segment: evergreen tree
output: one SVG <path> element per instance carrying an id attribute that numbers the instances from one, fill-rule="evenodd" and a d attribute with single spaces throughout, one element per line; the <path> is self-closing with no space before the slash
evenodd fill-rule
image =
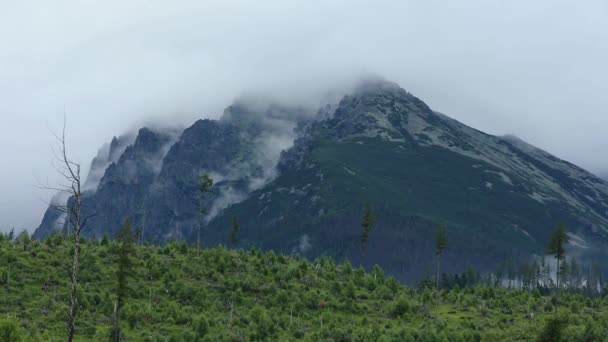
<path id="1" fill-rule="evenodd" d="M 437 291 L 439 288 L 440 261 L 444 250 L 447 248 L 447 239 L 444 225 L 439 225 L 437 230 L 436 237 L 436 247 L 435 254 L 437 258 L 437 263 L 436 286 Z"/>
<path id="2" fill-rule="evenodd" d="M 537 339 L 540 342 L 556 342 L 563 341 L 563 332 L 567 325 L 567 321 L 565 319 L 558 317 L 554 317 L 547 320 L 543 329 Z"/>
<path id="3" fill-rule="evenodd" d="M 232 219 L 232 225 L 230 237 L 230 242 L 233 246 L 237 243 L 239 239 L 240 227 L 237 216 L 233 216 Z"/>
<path id="4" fill-rule="evenodd" d="M 568 243 L 570 239 L 567 232 L 565 225 L 561 224 L 557 228 L 553 233 L 550 240 L 546 253 L 555 257 L 557 261 L 556 273 L 557 289 L 556 299 L 559 304 L 560 286 L 560 262 L 565 258 L 566 252 L 564 246 Z M 556 312 L 557 310 L 557 304 L 556 306 Z"/>
<path id="5" fill-rule="evenodd" d="M 22 341 L 22 337 L 21 332 L 17 323 L 12 320 L 2 319 L 0 322 L 0 341 L 5 342 L 3 341 L 10 342 L 17 342 Z"/>
<path id="6" fill-rule="evenodd" d="M 199 199 L 199 228 L 197 234 L 197 254 L 200 254 L 201 242 L 201 236 L 203 232 L 204 215 L 206 214 L 206 210 L 203 206 L 204 197 L 208 195 L 206 194 L 212 193 L 213 180 L 206 174 L 200 175 L 199 186 L 199 190 L 200 194 Z"/>
<path id="7" fill-rule="evenodd" d="M 7 237 L 6 235 L 8 241 L 11 242 L 14 240 L 15 234 L 14 236 L 15 232 L 14 234 L 14 228 L 12 228 L 7 235 Z"/>
<path id="8" fill-rule="evenodd" d="M 117 284 L 116 295 L 117 299 L 115 304 L 114 313 L 114 325 L 111 332 L 111 339 L 115 342 L 123 341 L 124 339 L 119 323 L 121 310 L 124 305 L 126 297 L 128 296 L 129 288 L 128 282 L 133 272 L 133 258 L 136 252 L 135 248 L 133 231 L 131 222 L 127 219 L 118 233 L 118 240 L 119 244 L 117 252 Z"/>
<path id="9" fill-rule="evenodd" d="M 361 248 L 361 255 L 364 256 L 365 254 L 367 241 L 369 240 L 370 233 L 375 223 L 375 217 L 371 207 L 368 203 L 364 209 L 364 213 L 362 221 L 362 225 Z"/>
<path id="10" fill-rule="evenodd" d="M 31 242 L 31 239 L 27 230 L 24 230 L 19 236 L 19 240 L 23 245 L 23 250 L 26 252 Z"/>

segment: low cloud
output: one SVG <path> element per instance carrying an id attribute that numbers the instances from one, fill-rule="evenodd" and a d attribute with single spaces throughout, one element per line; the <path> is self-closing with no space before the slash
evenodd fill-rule
<path id="1" fill-rule="evenodd" d="M 607 97 L 608 26 L 606 1 L 593 0 L 585 2 L 467 0 L 452 4 L 435 1 L 413 2 L 343 0 L 294 2 L 273 0 L 254 3 L 242 0 L 215 2 L 189 0 L 177 2 L 128 1 L 79 2 L 62 0 L 34 4 L 27 1 L 7 3 L 0 15 L 0 40 L 2 44 L 0 79 L 0 145 L 5 151 L 0 180 L 0 228 L 37 226 L 50 194 L 35 190 L 36 178 L 58 184 L 59 178 L 52 168 L 50 146 L 54 140 L 47 128 L 57 131 L 67 111 L 69 151 L 73 159 L 87 166 L 99 147 L 117 134 L 154 123 L 188 126 L 197 118 L 219 118 L 225 106 L 240 95 L 268 93 L 285 104 L 311 106 L 327 103 L 362 74 L 375 73 L 394 81 L 427 102 L 434 109 L 493 134 L 512 133 L 541 148 L 597 172 L 608 169 L 608 162 L 602 157 L 608 146 L 605 130 L 608 126 Z"/>

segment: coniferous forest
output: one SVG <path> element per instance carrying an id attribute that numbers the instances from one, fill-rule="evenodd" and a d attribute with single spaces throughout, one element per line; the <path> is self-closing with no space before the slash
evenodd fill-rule
<path id="1" fill-rule="evenodd" d="M 406 287 L 384 273 L 379 266 L 368 271 L 346 262 L 323 257 L 310 262 L 297 256 L 288 256 L 257 250 L 233 250 L 222 247 L 197 251 L 197 247 L 175 242 L 162 247 L 137 244 L 127 222 L 116 240 L 83 241 L 81 249 L 76 335 L 75 341 L 441 341 L 562 341 L 604 341 L 608 333 L 608 300 L 603 276 L 594 268 L 584 268 L 573 259 L 561 261 L 560 299 L 555 296 L 556 284 L 549 264 L 533 262 L 517 264 L 511 260 L 501 263 L 494 274 L 480 274 L 472 269 L 462 274 L 440 276 L 439 282 L 432 276 L 415 287 Z M 32 241 L 25 232 L 16 238 L 10 234 L 2 235 L 0 245 L 2 296 L 0 303 L 0 341 L 63 341 L 66 337 L 66 320 L 70 297 L 70 278 L 73 241 L 57 233 L 44 241 Z"/>

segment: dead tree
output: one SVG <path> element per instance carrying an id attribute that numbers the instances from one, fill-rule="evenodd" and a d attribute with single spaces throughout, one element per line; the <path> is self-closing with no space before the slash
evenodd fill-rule
<path id="1" fill-rule="evenodd" d="M 61 203 L 50 203 L 50 206 L 56 210 L 65 214 L 68 221 L 68 232 L 72 235 L 74 251 L 71 274 L 71 295 L 67 321 L 68 335 L 68 341 L 72 342 L 76 333 L 75 324 L 77 313 L 78 301 L 77 299 L 81 232 L 86 225 L 88 219 L 94 215 L 83 216 L 83 199 L 81 175 L 81 167 L 79 163 L 73 161 L 68 155 L 66 144 L 66 119 L 64 119 L 63 127 L 61 135 L 53 133 L 56 139 L 57 145 L 57 150 L 54 150 L 57 164 L 54 166 L 65 182 L 57 187 L 44 186 L 43 188 L 58 191 L 68 196 L 68 200 L 65 204 Z"/>

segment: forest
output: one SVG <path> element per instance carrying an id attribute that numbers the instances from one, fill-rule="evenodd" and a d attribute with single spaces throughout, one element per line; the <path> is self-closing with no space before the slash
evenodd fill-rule
<path id="1" fill-rule="evenodd" d="M 608 333 L 608 302 L 605 279 L 597 269 L 584 267 L 572 259 L 562 258 L 559 286 L 553 280 L 550 263 L 534 262 L 518 264 L 511 260 L 497 266 L 495 274 L 480 274 L 472 269 L 460 275 L 433 275 L 415 287 L 403 286 L 377 266 L 369 270 L 327 257 L 308 261 L 296 255 L 280 255 L 255 249 L 239 250 L 222 247 L 197 249 L 184 243 L 174 242 L 161 247 L 137 243 L 127 223 L 116 240 L 81 241 L 75 341 L 446 341 L 604 341 Z M 43 241 L 31 240 L 26 232 L 16 236 L 0 233 L 0 281 L 4 290 L 0 302 L 0 341 L 64 341 L 67 335 L 66 323 L 70 301 L 70 278 L 74 249 L 73 241 L 58 233 Z"/>

